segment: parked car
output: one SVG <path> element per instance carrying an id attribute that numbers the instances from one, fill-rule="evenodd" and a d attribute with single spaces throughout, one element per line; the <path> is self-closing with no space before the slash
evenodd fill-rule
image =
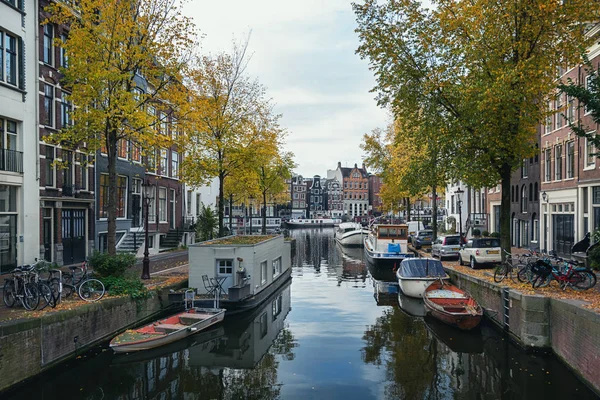
<path id="1" fill-rule="evenodd" d="M 432 244 L 433 232 L 432 230 L 420 230 L 413 238 L 412 243 L 414 248 L 416 249 L 420 249 L 424 246 L 431 246 Z"/>
<path id="2" fill-rule="evenodd" d="M 460 235 L 456 234 L 454 235 L 439 236 L 436 240 L 432 245 L 432 257 L 439 257 L 441 261 L 445 257 L 458 257 L 461 244 Z"/>
<path id="3" fill-rule="evenodd" d="M 459 252 L 459 261 L 460 265 L 464 265 L 467 263 L 474 269 L 483 264 L 496 264 L 501 262 L 501 250 L 500 239 L 496 238 L 473 238 L 468 241 L 461 249 Z"/>

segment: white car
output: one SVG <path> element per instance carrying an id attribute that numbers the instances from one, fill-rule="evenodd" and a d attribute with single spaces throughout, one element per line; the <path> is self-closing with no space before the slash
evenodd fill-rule
<path id="1" fill-rule="evenodd" d="M 501 255 L 500 238 L 472 238 L 463 246 L 461 248 L 459 252 L 459 261 L 460 265 L 469 264 L 474 269 L 483 264 L 497 264 L 502 262 Z"/>

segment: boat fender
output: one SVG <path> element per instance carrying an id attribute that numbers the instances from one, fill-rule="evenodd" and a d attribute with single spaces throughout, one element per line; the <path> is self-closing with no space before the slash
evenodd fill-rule
<path id="1" fill-rule="evenodd" d="M 189 330 L 187 331 L 193 332 L 197 331 L 197 328 L 196 327 L 192 327 L 187 329 Z"/>

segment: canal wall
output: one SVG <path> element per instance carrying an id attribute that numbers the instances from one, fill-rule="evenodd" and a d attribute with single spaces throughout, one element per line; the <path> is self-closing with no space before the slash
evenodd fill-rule
<path id="1" fill-rule="evenodd" d="M 551 298 L 539 295 L 522 293 L 504 286 L 487 281 L 450 269 L 446 269 L 453 283 L 473 296 L 485 310 L 485 315 L 497 325 L 508 333 L 514 340 L 525 348 L 550 349 L 585 382 L 600 395 L 600 319 L 600 313 L 581 307 L 584 302 Z"/>
<path id="2" fill-rule="evenodd" d="M 168 290 L 187 286 L 187 281 L 180 283 L 153 293 L 151 298 L 134 300 L 129 297 L 118 297 L 103 299 L 102 301 L 83 305 L 72 309 L 55 312 L 49 312 L 38 318 L 0 322 L 0 392 L 26 379 L 34 376 L 69 358 L 73 357 L 95 345 L 111 338 L 117 333 L 137 324 L 153 319 L 163 312 L 168 305 Z"/>

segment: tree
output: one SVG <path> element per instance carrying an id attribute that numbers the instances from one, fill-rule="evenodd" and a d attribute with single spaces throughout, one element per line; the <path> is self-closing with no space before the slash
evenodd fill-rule
<path id="1" fill-rule="evenodd" d="M 198 58 L 187 83 L 191 91 L 190 100 L 192 107 L 193 128 L 187 136 L 183 137 L 182 145 L 186 150 L 186 155 L 181 164 L 182 175 L 185 182 L 197 187 L 212 178 L 218 177 L 219 181 L 218 216 L 219 236 L 224 235 L 223 226 L 225 195 L 225 180 L 235 172 L 239 174 L 249 169 L 252 158 L 249 150 L 254 142 L 261 142 L 266 131 L 257 127 L 270 125 L 273 118 L 270 102 L 265 99 L 265 88 L 255 80 L 251 80 L 245 72 L 248 61 L 246 54 L 248 41 L 241 45 L 235 43 L 232 54 L 222 53 L 215 56 L 203 56 Z"/>
<path id="2" fill-rule="evenodd" d="M 194 46 L 193 27 L 189 19 L 183 16 L 172 0 L 108 0 L 99 2 L 94 0 L 82 0 L 75 2 L 55 2 L 47 8 L 51 15 L 48 22 L 67 24 L 69 28 L 68 38 L 61 45 L 65 50 L 69 66 L 63 69 L 63 85 L 72 92 L 67 98 L 76 107 L 71 111 L 74 124 L 43 139 L 69 149 L 79 149 L 93 153 L 102 149 L 108 156 L 108 254 L 116 254 L 116 240 L 117 174 L 116 170 L 117 146 L 121 143 L 139 147 L 141 151 L 148 152 L 157 147 L 170 147 L 171 139 L 164 131 L 162 135 L 156 135 L 157 128 L 163 121 L 148 113 L 150 106 L 167 112 L 158 114 L 170 119 L 172 114 L 185 113 L 185 91 L 181 83 L 188 59 L 188 49 Z"/>
<path id="3" fill-rule="evenodd" d="M 586 43 L 583 29 L 586 22 L 597 20 L 600 13 L 600 3 L 577 0 L 567 2 L 526 0 L 518 2 L 497 2 L 490 0 L 437 0 L 427 9 L 415 0 L 387 1 L 380 5 L 374 0 L 366 0 L 364 4 L 353 4 L 358 24 L 357 32 L 361 41 L 357 53 L 363 58 L 367 58 L 376 76 L 376 90 L 379 104 L 389 107 L 394 115 L 413 115 L 424 109 L 436 111 L 445 124 L 437 143 L 450 144 L 455 149 L 451 167 L 467 184 L 478 187 L 495 185 L 500 180 L 502 188 L 501 213 L 501 240 L 503 248 L 510 251 L 510 173 L 535 152 L 536 128 L 547 112 L 543 106 L 555 87 L 554 80 L 558 66 L 576 64 L 580 59 L 579 48 Z"/>
<path id="4" fill-rule="evenodd" d="M 213 238 L 214 233 L 217 226 L 217 220 L 213 211 L 210 206 L 206 206 L 202 202 L 200 213 L 197 217 L 196 233 L 200 241 L 205 241 Z"/>

